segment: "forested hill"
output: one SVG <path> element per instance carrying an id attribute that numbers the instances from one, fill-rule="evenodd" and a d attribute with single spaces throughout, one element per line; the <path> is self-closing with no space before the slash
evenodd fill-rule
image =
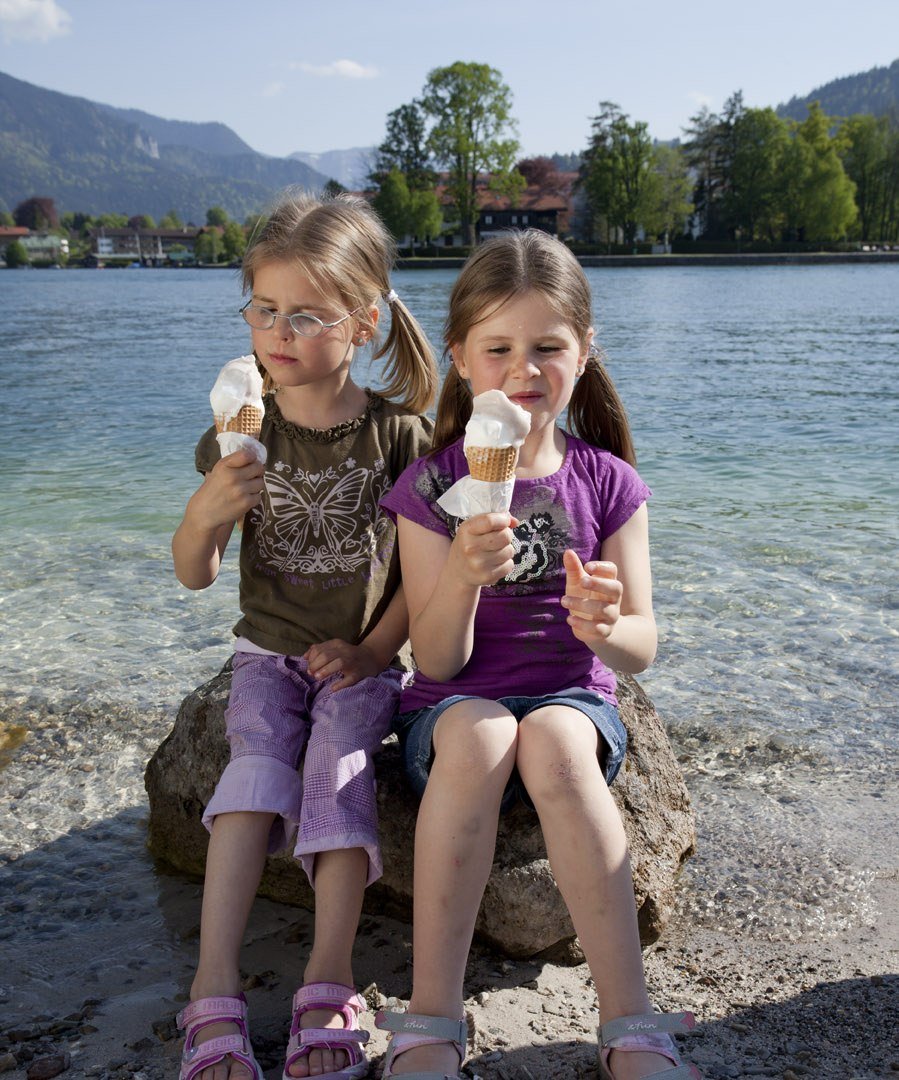
<path id="1" fill-rule="evenodd" d="M 278 189 L 293 184 L 319 191 L 328 179 L 303 162 L 257 154 L 223 123 L 198 124 L 166 120 L 135 110 L 119 109 L 41 88 L 0 73 L 0 210 L 11 210 L 20 202 L 34 195 L 54 198 L 58 212 L 148 214 L 157 219 L 174 209 L 184 221 L 204 224 L 208 208 L 221 205 L 237 221 L 264 208 Z"/>
<path id="2" fill-rule="evenodd" d="M 881 115 L 893 109 L 899 112 L 899 58 L 887 67 L 877 67 L 865 72 L 836 79 L 820 87 L 803 97 L 795 97 L 785 104 L 779 106 L 776 111 L 779 115 L 802 121 L 808 116 L 808 105 L 815 101 L 819 101 L 826 115 L 846 117 L 860 113 Z"/>

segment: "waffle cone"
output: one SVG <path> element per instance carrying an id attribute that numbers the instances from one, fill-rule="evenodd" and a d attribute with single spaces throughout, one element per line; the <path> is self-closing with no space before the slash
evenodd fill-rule
<path id="1" fill-rule="evenodd" d="M 501 482 L 513 479 L 518 458 L 518 446 L 492 447 L 469 446 L 465 448 L 465 455 L 468 463 L 471 476 L 476 479 L 489 482 Z"/>
<path id="2" fill-rule="evenodd" d="M 260 434 L 263 415 L 263 410 L 254 406 L 244 405 L 233 418 L 227 419 L 223 416 L 215 415 L 215 425 L 217 433 L 229 431 L 256 437 Z"/>

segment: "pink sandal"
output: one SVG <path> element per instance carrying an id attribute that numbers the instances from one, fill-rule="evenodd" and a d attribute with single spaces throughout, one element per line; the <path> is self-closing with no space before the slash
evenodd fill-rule
<path id="1" fill-rule="evenodd" d="M 612 1051 L 640 1051 L 654 1053 L 669 1059 L 674 1067 L 653 1073 L 647 1080 L 702 1080 L 700 1073 L 694 1065 L 683 1065 L 669 1032 L 688 1032 L 695 1026 L 695 1020 L 691 1012 L 672 1014 L 651 1013 L 621 1017 L 601 1026 L 600 1032 L 599 1070 L 602 1080 L 616 1080 L 608 1064 Z"/>
<path id="2" fill-rule="evenodd" d="M 346 1052 L 350 1063 L 340 1070 L 316 1075 L 315 1080 L 358 1080 L 368 1074 L 369 1064 L 361 1047 L 370 1039 L 369 1032 L 359 1029 L 358 1016 L 367 1009 L 366 1001 L 351 987 L 335 983 L 318 982 L 305 985 L 298 989 L 293 998 L 293 1015 L 282 1080 L 297 1080 L 288 1073 L 289 1068 L 313 1049 L 326 1049 Z M 344 1028 L 300 1028 L 300 1018 L 305 1012 L 317 1009 L 333 1010 L 343 1016 Z"/>
<path id="3" fill-rule="evenodd" d="M 256 1061 L 249 1038 L 247 1023 L 247 1002 L 242 993 L 237 997 L 226 996 L 205 998 L 192 1002 L 179 1012 L 176 1019 L 178 1027 L 185 1031 L 185 1043 L 181 1061 L 179 1080 L 192 1080 L 202 1070 L 218 1063 L 228 1056 L 253 1071 L 254 1080 L 264 1080 L 262 1069 Z M 225 1022 L 232 1023 L 238 1026 L 239 1033 L 216 1037 L 199 1044 L 194 1043 L 197 1033 L 210 1025 Z"/>
<path id="4" fill-rule="evenodd" d="M 403 1074 L 403 1080 L 459 1080 L 462 1065 L 465 1059 L 468 1034 L 467 1020 L 453 1020 L 449 1018 L 414 1014 L 379 1011 L 376 1017 L 376 1028 L 383 1030 L 390 1030 L 393 1034 L 384 1062 L 382 1080 L 389 1080 L 396 1075 L 392 1070 L 393 1061 L 404 1052 L 421 1046 L 444 1043 L 452 1044 L 459 1056 L 459 1066 L 454 1077 L 432 1071 Z"/>

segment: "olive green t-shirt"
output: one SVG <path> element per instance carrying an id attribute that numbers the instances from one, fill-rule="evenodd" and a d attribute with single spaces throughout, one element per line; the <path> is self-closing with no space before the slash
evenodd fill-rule
<path id="1" fill-rule="evenodd" d="M 433 427 L 432 422 L 368 391 L 369 401 L 365 414 L 329 430 L 304 429 L 282 418 L 275 395 L 267 397 L 260 438 L 268 453 L 262 502 L 245 516 L 240 548 L 240 604 L 242 615 L 233 632 L 261 648 L 288 655 L 302 655 L 310 645 L 337 637 L 356 644 L 377 624 L 400 582 L 395 525 L 378 503 L 405 467 L 429 450 Z M 196 468 L 205 475 L 221 457 L 213 427 L 204 434 L 196 449 Z"/>

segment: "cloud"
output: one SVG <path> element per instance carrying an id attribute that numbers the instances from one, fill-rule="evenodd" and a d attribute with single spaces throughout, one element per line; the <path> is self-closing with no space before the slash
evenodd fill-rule
<path id="1" fill-rule="evenodd" d="M 261 93 L 264 98 L 273 98 L 280 97 L 286 89 L 285 82 L 275 81 L 265 85 Z"/>
<path id="2" fill-rule="evenodd" d="M 294 68 L 319 77 L 335 77 L 353 79 L 376 78 L 379 73 L 376 68 L 362 65 L 355 61 L 347 59 L 339 59 L 324 65 L 316 65 L 304 62 L 297 62 L 291 65 Z"/>
<path id="3" fill-rule="evenodd" d="M 707 108 L 711 109 L 714 101 L 713 96 L 697 91 L 691 91 L 686 95 L 693 103 L 701 108 Z"/>
<path id="4" fill-rule="evenodd" d="M 70 33 L 72 18 L 55 0 L 0 0 L 0 27 L 4 40 L 9 41 L 17 39 L 45 42 L 53 38 L 63 36 Z"/>

